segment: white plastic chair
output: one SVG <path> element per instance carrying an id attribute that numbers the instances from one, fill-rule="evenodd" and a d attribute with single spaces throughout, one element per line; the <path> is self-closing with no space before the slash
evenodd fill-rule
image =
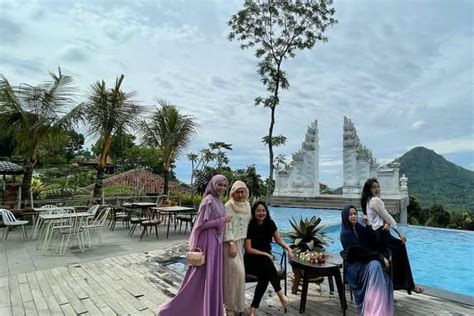
<path id="1" fill-rule="evenodd" d="M 50 248 L 51 241 L 54 240 L 55 234 L 58 233 L 61 228 L 69 228 L 73 225 L 70 222 L 70 218 L 68 214 L 75 213 L 75 209 L 71 207 L 57 207 L 55 208 L 51 208 L 47 210 L 45 215 L 63 215 L 60 219 L 50 220 L 45 226 L 45 231 L 43 235 L 44 236 L 43 241 L 43 253 Z"/>
<path id="2" fill-rule="evenodd" d="M 69 222 L 68 226 L 59 227 L 58 231 L 61 238 L 61 242 L 59 250 L 60 255 L 64 255 L 68 246 L 71 237 L 76 237 L 77 244 L 82 252 L 84 252 L 84 241 L 83 235 L 84 229 L 82 224 L 83 222 L 83 217 L 76 216 L 74 217 L 68 217 Z"/>
<path id="3" fill-rule="evenodd" d="M 84 229 L 88 239 L 89 244 L 89 248 L 93 247 L 92 246 L 91 237 L 91 231 L 93 230 L 97 232 L 98 243 L 99 245 L 103 244 L 103 234 L 102 229 L 106 221 L 111 210 L 110 206 L 109 208 L 104 209 L 100 211 L 98 216 L 94 220 L 92 223 L 93 224 L 83 225 Z"/>
<path id="4" fill-rule="evenodd" d="M 35 239 L 37 238 L 39 233 L 44 227 L 42 227 L 43 222 L 39 215 L 34 224 L 33 230 L 33 234 L 32 238 Z M 58 207 L 54 205 L 45 205 L 41 207 L 37 209 L 34 209 L 41 213 L 37 215 L 48 214 L 51 210 L 55 209 L 59 208 Z"/>
<path id="5" fill-rule="evenodd" d="M 23 234 L 23 238 L 27 240 L 27 235 L 25 227 L 25 225 L 29 222 L 25 220 L 17 220 L 11 211 L 6 209 L 0 209 L 1 215 L 2 213 L 3 222 L 6 227 L 6 231 L 5 231 L 3 239 L 6 240 L 8 236 L 9 232 L 12 228 L 13 227 L 17 226 L 21 226 L 22 228 Z"/>

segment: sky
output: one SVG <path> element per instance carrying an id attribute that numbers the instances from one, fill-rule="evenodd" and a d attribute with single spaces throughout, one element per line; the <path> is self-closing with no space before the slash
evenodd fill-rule
<path id="1" fill-rule="evenodd" d="M 287 72 L 290 88 L 280 93 L 281 102 L 276 111 L 275 133 L 287 136 L 287 145 L 276 148 L 275 153 L 288 156 L 299 150 L 308 126 L 316 119 L 319 123 L 320 181 L 335 189 L 342 185 L 342 129 L 344 115 L 352 120 L 362 143 L 372 150 L 375 157 L 380 164 L 390 162 L 415 146 L 426 146 L 466 169 L 474 170 L 474 0 L 334 0 L 337 24 L 327 30 L 328 43 L 317 43 L 311 50 L 297 51 L 295 58 L 284 62 L 283 69 Z M 137 101 L 145 105 L 156 104 L 160 98 L 175 104 L 183 114 L 194 116 L 200 126 L 199 132 L 176 162 L 175 172 L 180 180 L 190 183 L 191 166 L 185 153 L 197 152 L 211 142 L 220 141 L 232 144 L 233 150 L 228 153 L 232 169 L 255 165 L 265 179 L 268 174 L 268 151 L 260 139 L 267 134 L 270 118 L 270 110 L 254 105 L 254 98 L 267 95 L 257 73 L 257 61 L 252 50 L 240 50 L 238 42 L 228 40 L 227 20 L 242 8 L 243 0 L 169 0 L 19 1 L 0 0 L 0 72 L 14 85 L 22 83 L 37 84 L 49 79 L 48 73 L 60 67 L 64 73 L 72 76 L 79 91 L 79 99 L 85 100 L 91 83 L 104 79 L 110 88 L 120 74 L 126 75 L 122 87 L 126 91 L 137 91 Z"/>

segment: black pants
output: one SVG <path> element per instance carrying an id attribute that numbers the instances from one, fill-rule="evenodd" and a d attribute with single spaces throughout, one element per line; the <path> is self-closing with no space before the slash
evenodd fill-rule
<path id="1" fill-rule="evenodd" d="M 393 284 L 394 290 L 398 290 L 405 289 L 410 294 L 415 287 L 410 264 L 407 252 L 406 247 L 400 240 L 392 236 L 389 231 L 384 231 L 381 226 L 380 228 L 376 230 L 376 245 L 379 251 L 383 251 L 385 248 L 389 248 L 392 252 L 393 278 Z"/>
<path id="2" fill-rule="evenodd" d="M 280 280 L 278 276 L 277 271 L 273 262 L 270 258 L 262 255 L 253 255 L 245 254 L 244 261 L 246 273 L 251 274 L 257 276 L 258 280 L 254 293 L 254 297 L 252 302 L 251 307 L 258 308 L 262 298 L 268 286 L 268 283 L 271 283 L 276 293 L 281 290 Z"/>

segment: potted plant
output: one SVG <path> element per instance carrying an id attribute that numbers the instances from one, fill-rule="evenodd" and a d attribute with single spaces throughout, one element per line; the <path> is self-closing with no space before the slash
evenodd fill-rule
<path id="1" fill-rule="evenodd" d="M 316 216 L 312 216 L 311 218 L 301 218 L 297 220 L 293 217 L 289 221 L 292 229 L 287 236 L 292 242 L 290 246 L 294 251 L 296 255 L 307 252 L 324 252 L 324 246 L 328 245 L 330 239 L 326 236 L 325 225 L 320 225 L 322 219 Z M 292 294 L 296 294 L 301 277 L 301 274 L 298 269 L 293 269 L 294 279 L 292 290 Z M 310 282 L 321 283 L 324 278 L 318 278 L 314 280 L 310 280 Z"/>

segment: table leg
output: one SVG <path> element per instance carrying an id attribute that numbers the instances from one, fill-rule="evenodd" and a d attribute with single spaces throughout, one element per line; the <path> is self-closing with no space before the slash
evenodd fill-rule
<path id="1" fill-rule="evenodd" d="M 334 294 L 334 285 L 333 278 L 332 276 L 328 276 L 328 283 L 330 291 L 330 294 Z"/>
<path id="2" fill-rule="evenodd" d="M 309 282 L 309 275 L 307 271 L 306 270 L 302 270 L 303 274 L 304 274 L 303 279 L 302 293 L 301 295 L 300 308 L 299 312 L 302 313 L 306 312 L 305 311 L 305 307 L 307 298 Z"/>
<path id="3" fill-rule="evenodd" d="M 171 219 L 171 213 L 166 214 L 169 215 L 166 217 L 168 217 L 167 232 L 167 240 L 169 237 L 169 231 Z"/>
<path id="4" fill-rule="evenodd" d="M 345 294 L 344 289 L 344 285 L 343 285 L 339 269 L 336 270 L 334 274 L 335 279 L 338 292 L 341 305 L 341 306 L 344 310 L 346 309 Z"/>

